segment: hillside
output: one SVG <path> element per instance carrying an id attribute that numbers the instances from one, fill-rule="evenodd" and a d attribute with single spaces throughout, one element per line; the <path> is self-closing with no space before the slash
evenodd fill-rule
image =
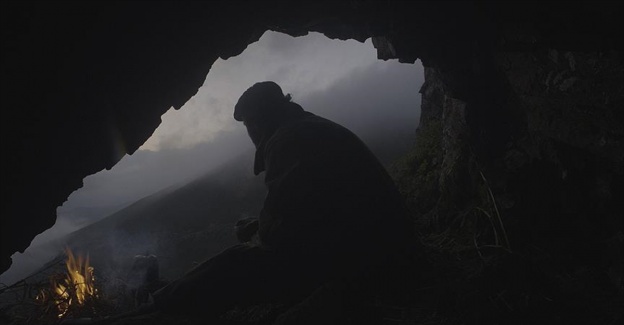
<path id="1" fill-rule="evenodd" d="M 153 254 L 158 257 L 162 275 L 167 278 L 177 277 L 193 266 L 193 265 L 235 243 L 235 238 L 232 230 L 235 222 L 242 217 L 255 214 L 259 209 L 264 195 L 264 189 L 261 177 L 254 177 L 251 171 L 251 158 L 248 154 L 187 184 L 177 187 L 171 187 L 144 198 L 117 212 L 68 236 L 68 244 L 74 251 L 88 253 L 94 266 L 104 272 L 115 272 L 129 265 L 135 255 Z"/>

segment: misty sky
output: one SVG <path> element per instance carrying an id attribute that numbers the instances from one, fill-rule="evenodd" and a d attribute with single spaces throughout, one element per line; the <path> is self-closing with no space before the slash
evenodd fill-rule
<path id="1" fill-rule="evenodd" d="M 318 33 L 296 38 L 276 32 L 266 32 L 259 41 L 249 46 L 241 55 L 225 60 L 217 60 L 213 65 L 203 86 L 180 110 L 171 109 L 163 115 L 161 125 L 140 149 L 131 156 L 126 156 L 113 168 L 85 178 L 84 187 L 73 193 L 61 210 L 65 210 L 78 206 L 112 206 L 131 202 L 174 183 L 181 183 L 225 162 L 241 152 L 253 149 L 243 125 L 232 118 L 233 108 L 240 95 L 250 86 L 259 81 L 272 80 L 281 85 L 285 93 L 291 93 L 294 101 L 303 105 L 305 109 L 335 120 L 361 135 L 365 128 L 387 128 L 391 131 L 401 130 L 402 126 L 414 131 L 419 120 L 420 98 L 418 91 L 423 81 L 423 73 L 421 64 L 402 64 L 397 61 L 381 61 L 376 58 L 376 52 L 370 40 L 366 42 L 331 40 Z"/>
<path id="2" fill-rule="evenodd" d="M 418 60 L 415 64 L 403 64 L 393 60 L 386 61 L 378 60 L 370 39 L 365 42 L 332 40 L 318 33 L 296 38 L 274 32 L 266 32 L 258 42 L 250 45 L 240 56 L 214 62 L 203 86 L 180 110 L 171 109 L 162 116 L 162 123 L 149 140 L 133 155 L 126 155 L 115 167 L 84 178 L 84 187 L 74 192 L 57 212 L 57 225 L 35 238 L 31 246 L 24 254 L 13 254 L 14 267 L 0 276 L 0 282 L 8 282 L 18 274 L 25 275 L 23 270 L 46 254 L 30 248 L 38 246 L 56 247 L 42 244 L 83 226 L 98 218 L 108 215 L 126 205 L 169 186 L 180 185 L 246 152 L 250 153 L 247 159 L 252 159 L 253 146 L 247 136 L 244 126 L 232 118 L 233 108 L 240 95 L 255 82 L 269 80 L 276 82 L 307 110 L 329 118 L 347 127 L 367 141 L 367 133 L 391 132 L 408 133 L 407 138 L 411 137 L 417 126 L 420 112 L 420 95 L 418 91 L 424 80 L 423 68 Z"/>
<path id="3" fill-rule="evenodd" d="M 239 56 L 225 60 L 219 60 L 213 65 L 203 86 L 195 96 L 179 111 L 171 110 L 162 116 L 162 125 L 142 147 L 147 150 L 157 150 L 163 148 L 174 148 L 187 147 L 213 139 L 219 132 L 241 128 L 232 117 L 232 110 L 239 96 L 256 81 L 272 80 L 281 85 L 285 93 L 290 93 L 296 101 L 322 91 L 330 93 L 337 82 L 352 83 L 359 81 L 363 77 L 351 75 L 369 67 L 387 68 L 389 64 L 402 65 L 396 62 L 385 62 L 377 60 L 375 51 L 370 40 L 365 42 L 330 40 L 321 34 L 313 33 L 301 38 L 295 38 L 280 33 L 268 32 L 256 43 L 251 45 Z M 422 71 L 414 68 L 410 76 L 402 74 L 401 79 L 422 75 Z M 374 78 L 376 73 L 372 72 L 368 76 Z"/>

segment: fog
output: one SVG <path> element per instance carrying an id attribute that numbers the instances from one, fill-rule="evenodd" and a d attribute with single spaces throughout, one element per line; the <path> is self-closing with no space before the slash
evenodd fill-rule
<path id="1" fill-rule="evenodd" d="M 25 252 L 13 254 L 13 266 L 0 277 L 0 282 L 10 284 L 24 277 L 58 253 L 63 236 L 102 218 L 144 197 L 169 187 L 179 186 L 226 163 L 244 152 L 254 150 L 243 125 L 232 118 L 233 107 L 241 93 L 257 81 L 272 80 L 281 85 L 285 93 L 291 93 L 293 101 L 302 105 L 306 110 L 331 119 L 351 129 L 372 147 L 385 145 L 375 142 L 374 134 L 389 133 L 405 134 L 404 143 L 396 147 L 408 149 L 419 121 L 420 110 L 420 95 L 418 91 L 424 80 L 423 69 L 419 62 L 410 64 L 378 60 L 370 39 L 365 42 L 331 40 L 322 35 L 314 33 L 298 38 L 267 31 L 259 41 L 251 45 L 239 56 L 215 62 L 205 82 L 196 95 L 179 110 L 172 109 L 162 116 L 162 123 L 149 140 L 132 155 L 127 155 L 110 170 L 105 170 L 85 178 L 83 187 L 75 191 L 57 211 L 57 222 L 54 227 L 36 237 Z"/>

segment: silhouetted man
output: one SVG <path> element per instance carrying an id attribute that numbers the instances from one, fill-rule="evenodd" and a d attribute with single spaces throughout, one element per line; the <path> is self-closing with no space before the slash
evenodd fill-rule
<path id="1" fill-rule="evenodd" d="M 375 282 L 388 277 L 389 272 L 420 247 L 414 242 L 413 226 L 408 217 L 400 195 L 383 166 L 359 138 L 344 127 L 306 111 L 283 94 L 281 88 L 272 81 L 257 83 L 244 92 L 235 107 L 234 118 L 243 122 L 256 149 L 254 171 L 256 175 L 265 172 L 265 182 L 268 192 L 258 218 L 241 220 L 236 227 L 239 240 L 248 243 L 235 246 L 214 257 L 155 294 L 156 305 L 166 310 L 205 313 L 209 310 L 217 314 L 235 305 L 264 302 L 290 302 L 302 299 L 326 282 L 341 281 L 375 287 Z"/>

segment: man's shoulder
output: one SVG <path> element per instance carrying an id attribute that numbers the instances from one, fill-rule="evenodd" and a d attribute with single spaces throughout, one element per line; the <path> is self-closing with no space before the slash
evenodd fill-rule
<path id="1" fill-rule="evenodd" d="M 306 111 L 305 114 L 299 118 L 288 122 L 278 129 L 275 135 L 280 136 L 286 136 L 290 137 L 299 135 L 304 136 L 310 134 L 342 132 L 350 132 L 346 128 L 339 124 L 326 118 L 314 114 Z"/>
<path id="2" fill-rule="evenodd" d="M 265 151 L 269 151 L 293 154 L 314 152 L 318 154 L 336 151 L 362 151 L 365 147 L 364 143 L 351 131 L 339 124 L 323 117 L 311 113 L 281 126 L 266 143 Z"/>
<path id="3" fill-rule="evenodd" d="M 273 150 L 277 148 L 284 148 L 287 150 L 293 150 L 286 147 L 300 146 L 303 141 L 314 136 L 316 127 L 313 126 L 318 123 L 324 123 L 321 118 L 315 115 L 307 115 L 300 118 L 288 122 L 280 126 L 276 130 L 266 143 L 265 150 Z"/>

